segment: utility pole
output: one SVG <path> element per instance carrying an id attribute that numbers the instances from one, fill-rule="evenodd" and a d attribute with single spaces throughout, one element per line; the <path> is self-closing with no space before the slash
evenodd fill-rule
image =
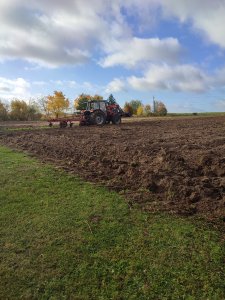
<path id="1" fill-rule="evenodd" d="M 155 97 L 153 95 L 153 113 L 157 112 L 156 111 L 155 102 Z"/>

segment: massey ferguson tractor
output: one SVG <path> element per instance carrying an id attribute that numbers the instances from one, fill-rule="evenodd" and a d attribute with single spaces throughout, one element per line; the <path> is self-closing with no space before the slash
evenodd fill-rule
<path id="1" fill-rule="evenodd" d="M 110 104 L 105 100 L 97 100 L 99 101 L 93 100 L 95 101 L 90 101 L 86 103 L 86 109 L 81 111 L 81 114 L 77 116 L 53 119 L 48 120 L 50 128 L 52 126 L 54 122 L 59 122 L 60 128 L 64 128 L 68 126 L 72 127 L 73 123 L 74 122 L 78 121 L 80 126 L 91 125 L 103 125 L 111 122 L 116 125 L 120 124 L 121 122 L 121 115 L 124 113 L 118 104 Z"/>

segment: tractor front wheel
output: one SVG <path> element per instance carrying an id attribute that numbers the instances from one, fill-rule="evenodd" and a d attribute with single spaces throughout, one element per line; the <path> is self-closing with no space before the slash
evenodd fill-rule
<path id="1" fill-rule="evenodd" d="M 117 114 L 113 115 L 112 119 L 112 123 L 116 125 L 119 125 L 121 122 L 121 116 L 118 112 Z"/>
<path id="2" fill-rule="evenodd" d="M 104 125 L 106 121 L 106 117 L 104 113 L 105 112 L 100 111 L 96 111 L 92 113 L 91 116 L 92 123 L 96 125 Z"/>

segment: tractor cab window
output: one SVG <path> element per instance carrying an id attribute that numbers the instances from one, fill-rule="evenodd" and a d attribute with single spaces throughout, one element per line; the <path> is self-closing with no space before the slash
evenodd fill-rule
<path id="1" fill-rule="evenodd" d="M 106 111 L 106 106 L 105 102 L 100 102 L 99 105 L 100 103 L 100 108 L 102 111 Z"/>
<path id="2" fill-rule="evenodd" d="M 99 110 L 99 109 L 103 111 L 106 111 L 106 103 L 103 101 L 92 101 L 94 102 L 89 102 L 87 106 L 87 109 L 90 110 Z"/>
<path id="3" fill-rule="evenodd" d="M 90 108 L 91 110 L 95 110 L 99 109 L 99 103 L 97 102 L 91 102 L 90 104 Z"/>

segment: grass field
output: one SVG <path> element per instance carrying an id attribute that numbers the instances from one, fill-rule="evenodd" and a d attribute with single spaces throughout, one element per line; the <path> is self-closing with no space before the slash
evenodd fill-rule
<path id="1" fill-rule="evenodd" d="M 0 146 L 0 248 L 0 299 L 225 299 L 225 269 L 224 265 L 225 249 L 220 234 L 201 221 L 165 215 L 144 213 L 136 208 L 130 209 L 122 197 L 103 188 L 94 186 L 51 166 L 44 165 L 22 153 L 16 152 Z"/>

